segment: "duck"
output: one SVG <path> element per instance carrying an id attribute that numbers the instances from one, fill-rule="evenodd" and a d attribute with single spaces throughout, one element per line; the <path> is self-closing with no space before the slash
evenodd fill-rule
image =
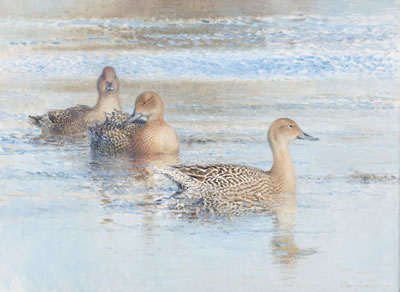
<path id="1" fill-rule="evenodd" d="M 121 110 L 121 107 L 119 99 L 119 91 L 120 85 L 114 68 L 110 66 L 105 66 L 97 81 L 98 99 L 96 104 L 92 107 L 85 105 L 78 105 L 66 109 L 52 110 L 42 115 L 34 116 L 29 116 L 30 122 L 35 126 L 40 128 L 43 136 L 58 135 L 64 136 L 86 134 L 89 126 L 94 125 L 100 122 L 104 122 L 106 118 L 106 114 Z"/>
<path id="2" fill-rule="evenodd" d="M 170 154 L 179 153 L 179 138 L 175 130 L 164 120 L 164 104 L 160 96 L 156 93 L 152 91 L 146 91 L 137 96 L 133 113 L 129 115 L 120 111 L 114 112 L 106 118 L 105 122 L 89 128 L 91 143 L 91 148 L 98 153 L 132 153 L 135 155 Z"/>
<path id="3" fill-rule="evenodd" d="M 178 185 L 178 193 L 185 194 L 196 202 L 201 202 L 214 210 L 223 209 L 232 209 L 248 208 L 263 205 L 268 205 L 274 202 L 274 197 L 284 198 L 276 195 L 283 194 L 296 193 L 296 177 L 288 147 L 289 143 L 296 139 L 310 140 L 313 141 L 319 139 L 309 135 L 302 131 L 295 121 L 289 118 L 281 118 L 274 121 L 269 127 L 267 139 L 273 155 L 273 163 L 271 169 L 267 171 L 246 165 L 226 164 L 221 163 L 217 164 L 203 165 L 177 165 L 160 168 L 154 168 L 154 172 L 164 175 Z"/>

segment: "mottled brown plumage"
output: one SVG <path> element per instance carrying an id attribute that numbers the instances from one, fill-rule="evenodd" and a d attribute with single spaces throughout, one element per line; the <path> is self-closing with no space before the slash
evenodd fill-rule
<path id="1" fill-rule="evenodd" d="M 95 125 L 95 123 L 102 122 L 105 120 L 105 114 L 121 109 L 119 101 L 119 82 L 114 69 L 111 67 L 105 67 L 97 82 L 97 87 L 99 94 L 98 100 L 95 106 L 91 108 L 91 107 L 84 105 L 79 105 L 62 110 L 52 110 L 41 116 L 29 116 L 33 124 L 41 128 L 42 135 L 67 135 L 86 134 L 88 126 Z"/>
<path id="2" fill-rule="evenodd" d="M 155 170 L 165 175 L 178 184 L 179 188 L 183 190 L 183 195 L 196 200 L 208 209 L 224 213 L 228 210 L 231 211 L 245 209 L 254 210 L 266 208 L 278 198 L 283 198 L 277 194 L 288 193 L 292 193 L 296 191 L 296 179 L 294 170 L 288 149 L 288 143 L 296 138 L 300 139 L 317 140 L 302 132 L 295 122 L 291 119 L 283 118 L 273 122 L 268 133 L 268 141 L 273 153 L 273 164 L 271 169 L 266 171 L 252 167 L 232 164 L 196 165 L 188 165 L 190 166 L 179 165 Z"/>
<path id="3" fill-rule="evenodd" d="M 165 122 L 164 117 L 164 105 L 160 97 L 154 92 L 148 91 L 139 95 L 136 100 L 134 113 L 129 117 L 125 114 L 119 113 L 115 113 L 103 123 L 89 129 L 91 138 L 91 146 L 95 151 L 109 153 L 117 153 L 132 152 L 138 154 L 160 154 L 175 153 L 179 151 L 179 139 L 174 129 Z M 142 118 L 146 119 L 146 123 L 139 122 Z"/>
<path id="4" fill-rule="evenodd" d="M 100 153 L 119 153 L 128 152 L 131 147 L 131 142 L 138 130 L 144 126 L 144 122 L 136 121 L 132 123 L 124 124 L 125 121 L 129 118 L 129 114 L 118 111 L 119 112 L 114 112 L 110 115 L 108 115 L 105 122 L 97 125 L 93 127 L 89 127 L 89 131 L 91 139 L 91 148 L 95 150 Z"/>

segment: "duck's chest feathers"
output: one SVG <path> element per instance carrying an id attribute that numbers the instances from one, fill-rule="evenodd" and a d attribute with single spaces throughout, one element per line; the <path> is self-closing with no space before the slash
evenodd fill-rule
<path id="1" fill-rule="evenodd" d="M 148 124 L 147 124 L 140 130 L 136 134 L 133 138 L 133 142 L 132 144 L 134 152 L 143 153 L 170 153 L 177 152 L 179 147 L 178 139 L 175 131 L 166 123 L 153 122 Z"/>

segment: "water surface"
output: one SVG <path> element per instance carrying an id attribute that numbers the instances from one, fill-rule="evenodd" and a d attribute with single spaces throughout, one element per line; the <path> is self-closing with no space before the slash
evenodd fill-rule
<path id="1" fill-rule="evenodd" d="M 398 284 L 398 145 L 399 141 L 398 98 L 399 38 L 395 20 L 389 14 L 381 16 L 311 16 L 154 21 L 132 20 L 1 20 L 0 59 L 0 235 L 0 291 L 188 291 L 311 291 L 396 291 Z M 78 104 L 94 104 L 96 99 L 95 82 L 104 65 L 114 65 L 121 81 L 121 100 L 125 111 L 132 111 L 134 98 L 144 90 L 155 90 L 165 99 L 166 119 L 178 132 L 181 142 L 180 164 L 232 162 L 268 169 L 273 161 L 265 139 L 268 127 L 275 118 L 291 117 L 308 133 L 321 139 L 317 142 L 295 141 L 290 147 L 298 179 L 298 192 L 287 204 L 268 213 L 236 218 L 189 218 L 162 206 L 154 207 L 151 203 L 174 193 L 176 187 L 166 179 L 143 174 L 141 166 L 126 158 L 97 158 L 90 153 L 87 140 L 60 139 L 46 140 L 39 138 L 40 131 L 27 123 L 28 115 Z"/>

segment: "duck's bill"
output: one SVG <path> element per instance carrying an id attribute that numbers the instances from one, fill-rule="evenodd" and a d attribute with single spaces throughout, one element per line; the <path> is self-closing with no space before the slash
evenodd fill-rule
<path id="1" fill-rule="evenodd" d="M 314 137 L 303 132 L 301 134 L 297 136 L 297 139 L 307 140 L 314 141 L 319 140 L 319 138 Z"/>
<path id="2" fill-rule="evenodd" d="M 109 91 L 114 91 L 114 87 L 113 82 L 107 82 L 106 86 L 106 90 Z"/>
<path id="3" fill-rule="evenodd" d="M 146 123 L 147 121 L 148 116 L 144 115 L 143 114 L 134 112 L 128 119 L 123 122 L 123 125 L 126 125 L 130 123 L 138 122 L 142 123 Z"/>
<path id="4" fill-rule="evenodd" d="M 135 122 L 136 121 L 143 117 L 143 115 L 139 113 L 134 112 L 128 119 L 124 121 L 123 125 L 124 125 Z"/>

